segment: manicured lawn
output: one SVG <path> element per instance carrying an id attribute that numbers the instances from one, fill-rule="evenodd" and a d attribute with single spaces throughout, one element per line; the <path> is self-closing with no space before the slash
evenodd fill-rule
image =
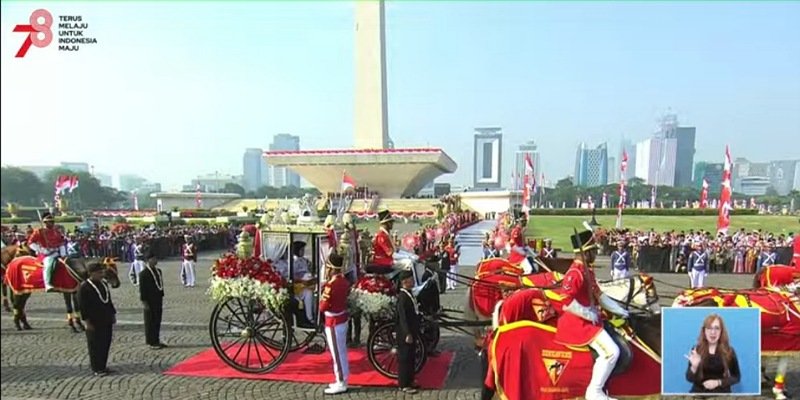
<path id="1" fill-rule="evenodd" d="M 716 216 L 623 216 L 623 227 L 628 229 L 649 231 L 651 228 L 658 232 L 674 230 L 679 232 L 700 229 L 715 232 L 716 228 Z M 552 238 L 554 247 L 570 248 L 569 236 L 573 233 L 573 228 L 581 230 L 583 221 L 590 221 L 592 217 L 574 216 L 532 216 L 525 234 L 528 239 L 539 238 Z M 777 234 L 795 232 L 800 231 L 800 224 L 796 216 L 732 216 L 731 221 L 731 231 L 743 228 L 747 230 L 759 229 Z M 610 229 L 615 227 L 616 216 L 597 216 L 597 222 L 604 228 Z"/>

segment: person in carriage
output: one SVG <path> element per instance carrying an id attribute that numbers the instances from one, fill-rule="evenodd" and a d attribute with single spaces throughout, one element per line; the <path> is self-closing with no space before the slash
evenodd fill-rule
<path id="1" fill-rule="evenodd" d="M 403 270 L 409 270 L 414 274 L 415 282 L 415 287 L 421 283 L 421 277 L 415 266 L 417 259 L 415 255 L 396 250 L 395 242 L 392 237 L 392 231 L 394 220 L 389 210 L 383 210 L 378 212 L 378 216 L 380 227 L 374 238 L 372 250 L 373 257 L 372 261 L 365 269 L 366 273 L 387 275 L 394 274 Z"/>
<path id="2" fill-rule="evenodd" d="M 42 220 L 44 227 L 36 229 L 30 236 L 28 240 L 28 246 L 38 254 L 44 256 L 43 263 L 43 273 L 46 293 L 54 290 L 52 281 L 57 259 L 66 256 L 66 239 L 61 231 L 55 226 L 53 214 L 46 212 L 42 216 Z"/>

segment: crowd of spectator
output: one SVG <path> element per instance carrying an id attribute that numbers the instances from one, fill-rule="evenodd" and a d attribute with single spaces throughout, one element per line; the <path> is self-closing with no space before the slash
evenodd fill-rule
<path id="1" fill-rule="evenodd" d="M 788 264 L 792 255 L 791 249 L 794 233 L 784 234 L 776 234 L 759 229 L 748 232 L 744 229 L 728 234 L 716 233 L 700 230 L 657 232 L 653 230 L 648 231 L 618 230 L 598 230 L 597 235 L 603 254 L 610 255 L 621 241 L 630 253 L 634 265 L 641 270 L 667 272 L 686 272 L 689 254 L 695 249 L 708 254 L 710 272 L 729 273 L 755 273 L 765 264 Z"/>
<path id="2" fill-rule="evenodd" d="M 67 239 L 67 248 L 78 256 L 89 257 L 114 257 L 124 262 L 132 262 L 135 242 L 139 241 L 147 246 L 160 259 L 180 256 L 182 246 L 186 241 L 187 237 L 192 239 L 199 251 L 212 250 L 225 250 L 232 249 L 235 244 L 240 228 L 225 225 L 157 227 L 153 225 L 145 227 L 137 227 L 130 225 L 116 225 L 111 227 L 97 224 L 91 232 L 81 232 L 76 225 L 73 230 L 64 232 Z M 2 239 L 4 243 L 15 243 L 26 240 L 34 230 L 30 224 L 24 228 L 14 225 L 2 231 Z"/>

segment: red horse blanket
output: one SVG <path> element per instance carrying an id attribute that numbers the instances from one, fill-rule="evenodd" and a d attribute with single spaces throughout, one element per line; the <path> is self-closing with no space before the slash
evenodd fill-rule
<path id="1" fill-rule="evenodd" d="M 44 285 L 42 257 L 23 256 L 14 259 L 8 264 L 5 276 L 5 282 L 12 290 L 16 294 L 30 293 L 44 290 Z M 77 291 L 80 281 L 76 274 L 66 265 L 63 259 L 59 259 L 54 270 L 53 285 L 56 291 L 70 293 Z"/>
<path id="2" fill-rule="evenodd" d="M 719 307 L 737 307 L 758 308 L 761 312 L 762 342 L 761 346 L 762 354 L 769 355 L 800 352 L 800 296 L 789 292 L 773 289 L 764 289 L 725 290 L 713 288 L 684 290 L 676 299 L 674 306 L 698 306 L 701 302 L 705 305 L 712 301 Z"/>
<path id="3" fill-rule="evenodd" d="M 577 348 L 567 347 L 553 342 L 556 328 L 530 321 L 520 321 L 499 327 L 489 349 L 489 370 L 485 383 L 490 387 L 494 387 L 501 398 L 512 400 L 543 399 L 562 399 L 582 397 L 590 381 L 594 362 L 588 348 Z M 628 337 L 633 357 L 627 370 L 619 375 L 611 378 L 608 385 L 609 394 L 616 396 L 650 396 L 660 394 L 660 357 L 635 337 Z"/>
<path id="4" fill-rule="evenodd" d="M 563 277 L 561 273 L 553 272 L 541 273 L 526 275 L 511 274 L 500 272 L 495 270 L 494 274 L 486 272 L 482 275 L 476 275 L 476 280 L 471 287 L 468 295 L 474 311 L 481 316 L 487 317 L 491 315 L 497 302 L 502 299 L 502 291 L 503 287 L 514 288 L 547 288 L 556 286 Z M 555 292 L 548 289 L 546 292 Z M 542 298 L 546 297 L 545 293 Z"/>

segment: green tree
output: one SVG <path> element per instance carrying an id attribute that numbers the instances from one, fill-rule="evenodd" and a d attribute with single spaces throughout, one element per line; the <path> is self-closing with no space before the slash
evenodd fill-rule
<path id="1" fill-rule="evenodd" d="M 0 195 L 3 203 L 12 202 L 17 202 L 24 206 L 41 206 L 42 199 L 49 198 L 52 203 L 52 190 L 49 195 L 46 194 L 47 190 L 43 182 L 34 174 L 19 168 L 11 167 L 3 167 L 0 171 Z"/>
<path id="2" fill-rule="evenodd" d="M 233 193 L 238 194 L 243 197 L 244 197 L 246 191 L 245 190 L 242 186 L 234 183 L 226 183 L 222 191 L 224 193 Z"/>
<path id="3" fill-rule="evenodd" d="M 77 176 L 79 184 L 77 188 L 72 192 L 67 191 L 64 195 L 68 198 L 71 205 L 72 210 L 88 209 L 92 208 L 107 207 L 126 200 L 124 194 L 112 188 L 104 188 L 96 178 L 87 172 L 75 172 L 68 169 L 61 168 L 57 168 L 52 170 L 45 175 L 44 186 L 52 188 L 59 176 Z"/>

